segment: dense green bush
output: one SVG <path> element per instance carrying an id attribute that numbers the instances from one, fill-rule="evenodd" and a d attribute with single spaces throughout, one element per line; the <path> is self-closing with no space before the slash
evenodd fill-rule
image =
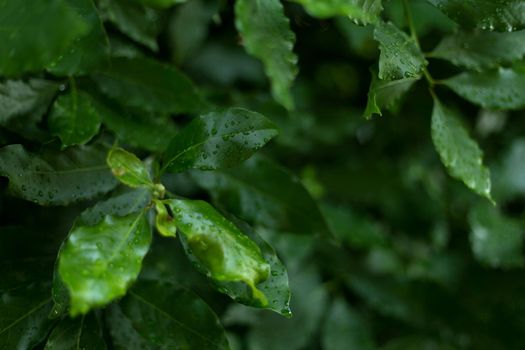
<path id="1" fill-rule="evenodd" d="M 0 0 L 0 349 L 135 349 L 372 350 L 525 349 L 525 280 L 523 251 L 525 196 L 525 42 L 525 0 L 299 0 L 284 2 L 277 0 Z"/>

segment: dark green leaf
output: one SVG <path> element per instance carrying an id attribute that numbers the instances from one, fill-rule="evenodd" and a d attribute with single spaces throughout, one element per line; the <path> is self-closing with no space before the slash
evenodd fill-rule
<path id="1" fill-rule="evenodd" d="M 486 30 L 507 31 L 511 31 L 525 27 L 525 10 L 524 12 L 525 3 L 520 0 L 426 0 L 437 7 L 463 27 L 470 28 L 478 28 Z"/>
<path id="2" fill-rule="evenodd" d="M 71 315 L 85 314 L 92 308 L 104 306 L 114 300 L 126 294 L 127 290 L 136 279 L 140 271 L 143 258 L 148 251 L 151 239 L 151 233 L 145 212 L 143 211 L 123 217 L 107 216 L 103 221 L 93 226 L 84 226 L 76 224 L 72 229 L 59 257 L 59 270 L 60 276 L 70 292 L 71 302 Z"/>
<path id="3" fill-rule="evenodd" d="M 11 145 L 0 149 L 0 175 L 9 177 L 9 189 L 11 193 L 24 199 L 43 205 L 64 205 L 83 200 L 90 199 L 107 192 L 114 188 L 117 182 L 109 170 L 105 160 L 108 148 L 100 145 L 78 147 L 69 149 L 64 152 L 54 152 L 50 151 L 39 154 L 30 153 L 20 145 Z"/>
<path id="4" fill-rule="evenodd" d="M 469 221 L 471 230 L 470 237 L 471 244 L 474 254 L 478 260 L 492 267 L 497 267 L 510 268 L 523 266 L 524 260 L 522 251 L 524 234 L 524 227 L 520 221 L 507 217 L 500 213 L 498 209 L 488 204 L 479 204 L 472 209 L 469 215 Z"/>
<path id="5" fill-rule="evenodd" d="M 51 333 L 44 348 L 46 350 L 59 350 L 82 349 L 104 350 L 107 349 L 105 341 L 102 333 L 101 324 L 93 312 L 92 314 L 80 317 L 72 320 L 67 318 L 61 321 L 54 329 Z"/>
<path id="6" fill-rule="evenodd" d="M 444 81 L 444 84 L 453 90 L 462 97 L 485 108 L 492 109 L 504 109 L 515 110 L 525 108 L 525 94 L 522 93 L 525 89 L 525 67 L 516 66 L 513 68 L 501 68 L 489 71 L 479 72 L 466 72 L 453 77 Z"/>
<path id="7" fill-rule="evenodd" d="M 197 168 L 203 170 L 208 170 L 231 167 L 249 158 L 254 152 L 262 147 L 278 134 L 277 126 L 260 114 L 239 108 L 232 108 L 224 111 L 210 113 L 195 119 L 173 139 L 166 152 L 164 168 L 170 172 L 180 172 L 192 168 Z"/>
<path id="8" fill-rule="evenodd" d="M 365 24 L 370 23 L 375 23 L 379 21 L 381 12 L 383 9 L 381 0 L 295 0 L 303 5 L 308 13 L 315 17 L 326 18 L 336 16 L 343 16 L 348 17 L 356 22 L 360 22 Z"/>
<path id="9" fill-rule="evenodd" d="M 89 25 L 80 18 L 61 0 L 40 1 L 36 2 L 29 0 L 2 0 L 0 4 L 0 22 L 1 26 L 0 35 L 0 75 L 13 76 L 23 73 L 41 70 L 63 53 L 74 40 L 79 38 L 89 30 Z"/>
<path id="10" fill-rule="evenodd" d="M 149 173 L 142 161 L 132 153 L 128 152 L 121 148 L 112 148 L 108 154 L 107 158 L 107 162 L 114 176 L 122 183 L 133 188 L 142 187 L 151 188 L 154 186 Z"/>
<path id="11" fill-rule="evenodd" d="M 405 94 L 419 78 L 404 78 L 390 81 L 388 80 L 381 80 L 377 75 L 377 71 L 372 71 L 372 79 L 368 94 L 368 99 L 366 109 L 363 116 L 367 119 L 369 119 L 375 114 L 382 115 L 382 109 L 385 108 L 390 109 L 396 106 L 396 104 Z"/>
<path id="12" fill-rule="evenodd" d="M 115 99 L 124 105 L 150 112 L 163 113 L 197 113 L 206 108 L 206 104 L 194 85 L 188 78 L 175 68 L 150 59 L 142 58 L 114 58 L 107 69 L 102 70 L 95 74 L 94 78 L 102 92 Z"/>
<path id="13" fill-rule="evenodd" d="M 57 85 L 49 81 L 38 79 L 31 79 L 26 82 L 21 80 L 8 80 L 0 84 L 0 125 L 4 126 L 10 121 L 17 118 L 30 115 L 39 120 L 46 111 L 51 101 L 55 95 L 58 89 Z"/>
<path id="14" fill-rule="evenodd" d="M 112 306 L 108 314 L 108 322 L 113 341 L 117 349 L 127 350 L 164 348 L 169 349 L 229 349 L 228 342 L 217 317 L 209 306 L 196 295 L 189 291 L 176 288 L 172 285 L 146 281 L 138 283 L 119 304 Z"/>
<path id="15" fill-rule="evenodd" d="M 99 0 L 99 6 L 103 17 L 113 23 L 120 31 L 139 43 L 154 51 L 158 51 L 158 45 L 156 37 L 158 36 L 162 28 L 162 22 L 160 19 L 161 14 L 158 10 L 142 5 L 136 2 L 125 0 Z"/>
<path id="16" fill-rule="evenodd" d="M 145 5 L 161 8 L 167 8 L 173 6 L 173 5 L 186 2 L 186 0 L 134 0 L 135 2 L 142 3 Z"/>
<path id="17" fill-rule="evenodd" d="M 193 172 L 192 175 L 201 186 L 210 191 L 214 199 L 235 215 L 249 222 L 284 231 L 306 234 L 328 234 L 329 230 L 316 204 L 299 180 L 284 169 L 266 158 L 255 156 L 239 166 L 229 170 L 204 172 Z"/>
<path id="18" fill-rule="evenodd" d="M 46 69 L 56 75 L 69 76 L 85 74 L 91 71 L 100 65 L 107 63 L 109 51 L 109 42 L 104 28 L 98 14 L 98 11 L 94 5 L 93 0 L 65 0 L 65 2 L 76 14 L 80 18 L 90 25 L 90 30 L 86 35 L 70 44 L 66 51 L 51 63 Z"/>
<path id="19" fill-rule="evenodd" d="M 199 268 L 211 278 L 219 282 L 244 282 L 251 290 L 254 301 L 258 301 L 258 305 L 265 306 L 269 303 L 265 296 L 256 286 L 261 282 L 267 280 L 270 274 L 270 266 L 263 256 L 259 247 L 249 238 L 241 232 L 239 228 L 225 218 L 209 204 L 203 201 L 181 200 L 172 199 L 165 201 L 174 215 L 173 219 L 189 256 L 194 259 Z"/>
<path id="20" fill-rule="evenodd" d="M 459 32 L 444 38 L 431 54 L 431 57 L 445 59 L 457 65 L 466 67 L 471 69 L 492 68 L 522 59 L 525 55 L 525 30 L 504 33 L 480 31 L 464 32 Z"/>
<path id="21" fill-rule="evenodd" d="M 91 97 L 82 91 L 78 91 L 74 87 L 68 94 L 59 96 L 54 103 L 48 119 L 49 128 L 52 134 L 59 137 L 64 147 L 75 145 L 82 145 L 88 142 L 99 132 L 100 124 L 100 117 L 93 104 Z"/>
<path id="22" fill-rule="evenodd" d="M 491 187 L 490 172 L 483 164 L 483 154 L 476 142 L 470 137 L 467 131 L 463 126 L 460 121 L 457 113 L 443 106 L 439 100 L 435 97 L 432 118 L 431 133 L 433 142 L 438 153 L 449 174 L 453 177 L 461 181 L 474 192 L 491 200 Z"/>
<path id="23" fill-rule="evenodd" d="M 379 43 L 379 48 L 381 52 L 379 60 L 379 78 L 383 80 L 394 80 L 406 78 L 416 78 L 420 76 L 423 69 L 427 64 L 427 61 L 419 48 L 416 41 L 391 23 L 381 23 L 375 26 L 374 37 Z"/>
<path id="24" fill-rule="evenodd" d="M 288 109 L 294 109 L 294 103 L 290 90 L 298 71 L 297 66 L 297 56 L 292 52 L 296 37 L 290 28 L 289 21 L 285 14 L 280 0 L 255 1 L 251 0 L 236 0 L 235 10 L 236 26 L 242 37 L 243 43 L 248 53 L 261 60 L 265 67 L 266 74 L 271 80 L 273 96 L 279 103 Z"/>
<path id="25" fill-rule="evenodd" d="M 344 350 L 348 349 L 371 350 L 376 349 L 371 333 L 364 321 L 357 311 L 350 307 L 350 306 L 343 298 L 338 298 L 333 301 L 323 328 L 323 332 L 322 341 L 324 350 Z"/>

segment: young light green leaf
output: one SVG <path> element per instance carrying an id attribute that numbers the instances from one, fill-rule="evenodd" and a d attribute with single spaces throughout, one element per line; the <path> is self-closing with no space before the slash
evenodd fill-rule
<path id="1" fill-rule="evenodd" d="M 116 186 L 117 182 L 109 170 L 105 160 L 107 148 L 101 145 L 85 146 L 69 149 L 64 152 L 49 151 L 38 154 L 28 152 L 20 145 L 10 145 L 0 149 L 0 176 L 5 176 L 9 178 L 9 189 L 12 194 L 27 200 L 43 205 L 65 205 L 83 200 L 91 199 L 101 194 L 108 192 Z"/>
<path id="2" fill-rule="evenodd" d="M 525 67 L 520 67 L 516 66 L 512 68 L 499 68 L 494 70 L 481 72 L 465 72 L 444 81 L 444 84 L 461 96 L 471 102 L 488 109 L 494 109 L 517 110 L 525 107 L 525 94 L 522 93 L 525 89 Z"/>
<path id="3" fill-rule="evenodd" d="M 471 230 L 470 235 L 471 246 L 475 256 L 480 261 L 494 268 L 510 268 L 523 266 L 525 260 L 522 251 L 524 235 L 523 226 L 520 221 L 504 216 L 498 209 L 487 204 L 479 204 L 472 209 L 469 214 L 469 221 Z"/>
<path id="4" fill-rule="evenodd" d="M 428 64 L 423 54 L 419 48 L 415 40 L 399 29 L 393 23 L 380 23 L 375 27 L 374 36 L 375 40 L 379 42 L 379 48 L 381 52 L 379 60 L 379 78 L 383 80 L 394 80 L 406 78 L 419 78 L 424 67 Z"/>
<path id="5" fill-rule="evenodd" d="M 323 334 L 322 339 L 323 349 L 328 350 L 343 350 L 350 349 L 371 350 L 376 349 L 371 333 L 365 322 L 356 310 L 354 310 L 343 298 L 338 298 L 333 301 L 323 328 Z"/>
<path id="6" fill-rule="evenodd" d="M 482 1 L 476 0 L 427 0 L 442 11 L 452 19 L 465 28 L 476 28 L 493 31 L 511 31 L 525 27 L 525 3 L 522 1 L 496 0 L 486 0 Z"/>
<path id="7" fill-rule="evenodd" d="M 134 40 L 154 51 L 158 51 L 157 37 L 160 33 L 162 29 L 161 13 L 157 10 L 143 5 L 137 2 L 122 0 L 99 0 L 99 7 L 104 19 L 108 20 L 114 24 L 120 31 Z"/>
<path id="8" fill-rule="evenodd" d="M 12 120 L 23 116 L 32 115 L 35 119 L 39 120 L 47 110 L 50 103 L 58 90 L 58 85 L 49 81 L 38 79 L 31 79 L 26 82 L 22 80 L 10 80 L 0 83 L 0 125 L 4 126 Z"/>
<path id="9" fill-rule="evenodd" d="M 151 237 L 151 233 L 145 212 L 141 211 L 124 217 L 106 216 L 105 220 L 93 226 L 74 225 L 59 257 L 59 274 L 69 291 L 71 299 L 70 315 L 86 314 L 92 308 L 105 306 L 115 299 L 123 296 L 132 283 L 136 280 L 141 268 L 142 261 L 149 248 Z"/>
<path id="10" fill-rule="evenodd" d="M 173 218 L 170 216 L 166 207 L 162 202 L 157 200 L 155 202 L 156 216 L 155 223 L 157 231 L 163 236 L 168 237 L 176 237 L 177 229 L 176 225 L 173 221 Z"/>
<path id="11" fill-rule="evenodd" d="M 444 59 L 449 61 L 456 65 L 465 67 L 471 69 L 479 70 L 483 68 L 493 68 L 503 64 L 507 64 L 522 59 L 525 55 L 525 30 L 501 33 L 497 32 L 473 31 L 456 33 L 443 39 L 430 55 L 431 57 Z"/>
<path id="12" fill-rule="evenodd" d="M 437 98 L 434 98 L 434 107 L 432 115 L 431 132 L 432 140 L 439 155 L 448 172 L 452 177 L 461 181 L 470 189 L 476 193 L 492 201 L 491 196 L 491 182 L 489 170 L 483 164 L 483 154 L 476 142 L 470 137 L 458 118 L 457 113 L 443 106 Z"/>
<path id="13" fill-rule="evenodd" d="M 211 308 L 201 299 L 190 291 L 177 288 L 170 284 L 162 284 L 157 282 L 141 281 L 135 285 L 118 305 L 113 305 L 109 310 L 107 319 L 111 336 L 116 349 L 121 350 L 155 349 L 159 348 L 178 349 L 182 347 L 189 349 L 208 349 L 225 350 L 230 349 L 223 329 L 217 317 Z M 154 322 L 144 322 L 150 319 Z"/>
<path id="14" fill-rule="evenodd" d="M 145 166 L 140 159 L 133 154 L 121 148 L 112 148 L 108 154 L 107 159 L 107 163 L 115 177 L 122 183 L 133 188 L 144 187 L 151 188 L 154 186 L 149 173 Z"/>
<path id="15" fill-rule="evenodd" d="M 79 18 L 89 24 L 90 28 L 89 32 L 84 36 L 70 44 L 64 53 L 58 57 L 47 66 L 47 70 L 55 75 L 65 76 L 82 75 L 92 71 L 95 68 L 107 62 L 109 51 L 109 42 L 104 28 L 95 6 L 92 0 L 65 0 L 66 5 L 73 10 Z"/>
<path id="16" fill-rule="evenodd" d="M 375 23 L 379 21 L 381 13 L 383 9 L 381 0 L 295 0 L 303 5 L 308 13 L 314 17 L 325 18 L 337 16 L 343 16 L 348 17 L 353 20 L 364 24 L 371 23 Z"/>
<path id="17" fill-rule="evenodd" d="M 59 350 L 82 349 L 98 349 L 103 350 L 107 349 L 106 343 L 103 336 L 101 323 L 93 312 L 92 314 L 80 317 L 72 320 L 67 318 L 58 323 L 49 336 L 45 346 L 44 350 Z"/>
<path id="18" fill-rule="evenodd" d="M 192 172 L 192 177 L 204 188 L 211 192 L 214 200 L 224 206 L 227 210 L 240 218 L 249 222 L 283 231 L 304 234 L 314 234 L 329 235 L 329 230 L 321 213 L 315 202 L 307 191 L 301 184 L 299 180 L 283 168 L 266 158 L 255 156 L 235 168 L 220 171 Z"/>
<path id="19" fill-rule="evenodd" d="M 367 119 L 371 119 L 374 114 L 382 115 L 382 109 L 384 108 L 391 109 L 395 107 L 397 103 L 419 78 L 404 78 L 392 81 L 382 80 L 378 77 L 376 71 L 372 70 L 372 79 L 368 94 L 368 99 L 366 108 L 363 116 Z"/>
<path id="20" fill-rule="evenodd" d="M 48 121 L 49 128 L 52 134 L 59 137 L 64 148 L 74 145 L 82 145 L 88 142 L 99 132 L 100 124 L 100 117 L 93 104 L 91 97 L 82 91 L 77 91 L 74 85 L 69 94 L 59 96 L 55 101 L 51 110 Z"/>
<path id="21" fill-rule="evenodd" d="M 224 111 L 213 112 L 196 118 L 172 140 L 164 156 L 165 160 L 164 169 L 170 172 L 180 172 L 192 168 L 197 168 L 203 170 L 208 170 L 231 167 L 244 161 L 278 134 L 277 126 L 263 115 L 240 108 L 232 108 Z"/>
<path id="22" fill-rule="evenodd" d="M 104 93 L 123 104 L 132 108 L 137 108 L 149 112 L 173 114 L 171 113 L 197 113 L 207 108 L 205 102 L 191 81 L 174 67 L 168 66 L 154 60 L 145 58 L 130 58 L 112 58 L 109 68 L 100 71 L 93 76 L 99 87 Z"/>
<path id="23" fill-rule="evenodd" d="M 29 0 L 2 0 L 0 4 L 0 22 L 2 26 L 0 33 L 0 75 L 7 76 L 15 76 L 27 72 L 34 72 L 42 69 L 66 50 L 69 44 L 86 33 L 89 28 L 88 24 L 80 18 L 61 0 L 51 0 L 44 2 L 40 1 L 36 2 Z"/>
<path id="24" fill-rule="evenodd" d="M 211 278 L 219 282 L 244 282 L 251 289 L 253 298 L 258 301 L 260 306 L 266 306 L 268 301 L 263 293 L 258 289 L 257 284 L 266 280 L 270 273 L 270 266 L 263 256 L 258 245 L 245 235 L 231 222 L 226 219 L 208 203 L 198 200 L 183 200 L 171 199 L 163 202 L 172 210 L 174 222 L 180 232 L 186 251 L 191 258 L 195 259 L 197 266 Z"/>
<path id="25" fill-rule="evenodd" d="M 271 81 L 273 96 L 279 103 L 288 109 L 294 109 L 294 103 L 290 90 L 298 71 L 297 66 L 297 57 L 293 52 L 295 36 L 290 28 L 289 21 L 285 14 L 280 0 L 255 1 L 251 0 L 236 0 L 235 9 L 236 27 L 242 37 L 243 43 L 248 53 L 261 60 L 264 64 L 266 73 Z"/>

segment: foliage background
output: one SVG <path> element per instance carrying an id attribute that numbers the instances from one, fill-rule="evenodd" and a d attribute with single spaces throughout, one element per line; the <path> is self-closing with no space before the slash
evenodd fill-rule
<path id="1" fill-rule="evenodd" d="M 153 73 L 154 60 L 176 67 L 190 78 L 209 104 L 224 108 L 239 106 L 260 113 L 278 125 L 281 134 L 241 167 L 255 166 L 248 185 L 264 187 L 271 199 L 237 203 L 249 190 L 233 180 L 222 188 L 213 179 L 226 174 L 242 174 L 239 168 L 165 174 L 162 180 L 168 191 L 188 198 L 203 199 L 249 223 L 276 251 L 288 270 L 293 318 L 239 304 L 217 291 L 190 264 L 179 241 L 157 235 L 143 264 L 139 279 L 185 286 L 209 304 L 220 319 L 232 349 L 522 349 L 525 318 L 523 239 L 525 148 L 523 112 L 525 101 L 523 1 L 466 2 L 450 1 L 325 1 L 329 16 L 315 11 L 315 1 L 284 2 L 284 10 L 295 37 L 296 66 L 293 54 L 272 73 L 273 89 L 263 66 L 272 66 L 290 47 L 277 29 L 252 42 L 238 31 L 244 25 L 257 32 L 258 19 L 272 28 L 286 28 L 269 10 L 264 20 L 254 11 L 246 24 L 234 13 L 234 2 L 213 0 L 165 1 L 106 0 L 97 2 L 95 24 L 100 16 L 104 29 L 82 36 L 80 47 L 88 48 L 75 65 L 50 56 L 63 48 L 35 48 L 36 42 L 52 44 L 87 30 L 66 16 L 42 18 L 29 1 L 0 0 L 0 27 L 26 18 L 31 24 L 11 36 L 0 30 L 0 71 L 4 77 L 0 86 L 0 146 L 23 144 L 26 151 L 59 153 L 118 141 L 154 168 L 172 138 L 200 113 L 198 97 L 182 93 L 193 89 L 193 84 L 178 80 L 173 86 L 163 84 L 168 72 Z M 33 159 L 19 165 L 0 150 L 1 193 L 0 198 L 0 348 L 74 348 L 71 339 L 85 342 L 85 348 L 199 348 L 190 338 L 183 344 L 170 324 L 158 323 L 153 328 L 139 329 L 140 337 L 123 346 L 121 334 L 128 334 L 112 321 L 114 305 L 88 313 L 89 327 L 65 314 L 49 320 L 54 264 L 61 245 L 78 216 L 96 203 L 126 191 L 111 178 L 78 191 L 87 200 L 53 204 L 54 198 L 31 200 L 12 188 L 18 170 L 31 168 Z M 432 142 L 431 121 L 434 102 L 421 66 L 409 75 L 387 80 L 414 79 L 414 85 L 405 93 L 387 91 L 382 116 L 365 120 L 371 79 L 377 73 L 380 51 L 373 32 L 379 17 L 409 34 L 413 28 L 426 57 L 433 91 L 444 105 L 460 114 L 460 124 L 483 151 L 483 161 L 490 169 L 494 205 L 474 186 L 463 185 L 478 176 L 479 168 L 453 178 L 454 166 L 439 159 L 455 141 L 469 160 L 471 147 L 461 136 L 440 146 Z M 267 158 L 281 164 L 302 183 L 321 210 L 333 236 L 315 235 L 320 223 L 302 195 L 292 194 L 283 205 L 272 201 L 295 177 L 283 180 L 262 165 Z M 112 113 L 91 112 L 89 102 L 80 102 L 80 126 L 60 126 L 60 108 L 67 110 L 69 101 L 60 99 L 77 89 L 111 109 Z M 459 95 L 448 89 L 444 80 L 464 71 L 481 72 L 477 84 Z M 356 23 L 340 14 L 344 2 L 361 9 L 383 8 L 380 15 L 355 16 Z M 440 60 L 434 48 L 449 34 L 461 42 L 448 56 Z M 405 46 L 394 43 L 402 59 L 392 56 L 387 63 L 402 69 L 418 52 L 403 57 Z M 180 100 L 155 96 L 158 82 L 184 96 Z M 139 87 L 126 89 L 114 82 L 128 73 L 138 77 Z M 20 181 L 36 193 L 47 185 L 34 176 Z M 482 38 L 471 47 L 458 33 L 473 31 Z M 224 332 L 210 315 L 203 333 Z M 110 57 L 122 72 L 108 71 L 101 62 Z M 517 76 L 510 82 L 497 73 L 512 68 Z M 65 326 L 64 337 L 53 343 L 48 336 Z M 68 32 L 57 39 L 39 32 L 39 25 L 54 33 Z M 473 63 L 456 62 L 474 52 Z M 199 315 L 187 305 L 179 306 L 189 315 Z M 276 46 L 259 53 L 266 40 Z M 45 310 L 26 309 L 32 304 L 45 305 Z M 61 1 L 47 3 L 51 12 Z M 502 33 L 503 37 L 491 38 L 491 33 Z M 407 21 L 405 4 L 412 14 Z M 66 192 L 66 183 L 57 183 Z"/>

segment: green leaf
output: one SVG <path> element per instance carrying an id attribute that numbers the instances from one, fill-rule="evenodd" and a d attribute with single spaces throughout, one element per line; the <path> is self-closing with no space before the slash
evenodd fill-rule
<path id="1" fill-rule="evenodd" d="M 483 164 L 483 154 L 476 142 L 469 136 L 467 131 L 460 122 L 458 114 L 442 105 L 438 99 L 434 97 L 434 107 L 432 115 L 431 134 L 434 145 L 440 157 L 448 172 L 452 177 L 461 181 L 470 189 L 476 193 L 491 200 L 491 187 L 490 172 Z"/>
<path id="2" fill-rule="evenodd" d="M 157 37 L 160 33 L 162 29 L 162 22 L 160 19 L 161 14 L 158 10 L 127 0 L 99 0 L 99 7 L 103 18 L 113 23 L 120 31 L 139 43 L 154 51 L 158 51 Z"/>
<path id="3" fill-rule="evenodd" d="M 142 261 L 148 250 L 151 240 L 151 233 L 145 211 L 122 217 L 106 216 L 105 220 L 93 226 L 74 225 L 59 257 L 59 274 L 70 292 L 71 302 L 70 315 L 86 314 L 92 308 L 105 306 L 115 299 L 123 296 L 132 283 L 136 280 L 141 268 Z"/>
<path id="4" fill-rule="evenodd" d="M 14 195 L 41 205 L 64 205 L 93 198 L 101 194 L 108 192 L 116 186 L 117 182 L 109 170 L 105 160 L 107 148 L 101 145 L 85 146 L 69 149 L 63 152 L 46 151 L 40 154 L 31 153 L 25 150 L 22 145 L 10 145 L 0 149 L 0 176 L 5 176 L 9 178 L 9 190 Z"/>
<path id="5" fill-rule="evenodd" d="M 348 17 L 353 20 L 364 24 L 371 23 L 375 23 L 379 21 L 381 13 L 383 9 L 381 0 L 295 0 L 303 5 L 308 13 L 314 17 L 325 18 L 337 16 L 343 16 Z"/>
<path id="6" fill-rule="evenodd" d="M 194 258 L 199 268 L 211 278 L 219 282 L 244 282 L 251 289 L 253 299 L 258 300 L 259 305 L 266 306 L 268 301 L 262 292 L 257 288 L 257 284 L 266 280 L 270 274 L 270 266 L 263 257 L 260 248 L 249 238 L 241 232 L 239 228 L 225 218 L 208 203 L 198 200 L 183 200 L 171 199 L 163 202 L 172 210 L 174 222 L 181 234 L 186 251 L 190 257 Z"/>
<path id="7" fill-rule="evenodd" d="M 145 5 L 151 6 L 159 8 L 167 8 L 173 6 L 173 5 L 183 3 L 187 1 L 188 0 L 133 0 L 136 2 L 141 3 Z"/>
<path id="8" fill-rule="evenodd" d="M 155 202 L 156 216 L 155 223 L 157 231 L 163 236 L 168 237 L 176 237 L 177 227 L 173 221 L 174 219 L 170 216 L 166 207 L 161 201 L 156 200 Z"/>
<path id="9" fill-rule="evenodd" d="M 372 70 L 372 79 L 368 94 L 368 99 L 366 108 L 363 116 L 367 119 L 371 119 L 374 114 L 382 115 L 382 109 L 386 108 L 389 109 L 395 108 L 397 103 L 419 78 L 404 78 L 392 81 L 382 80 L 378 77 L 376 71 Z"/>
<path id="10" fill-rule="evenodd" d="M 74 145 L 82 145 L 88 142 L 99 132 L 100 126 L 100 117 L 96 109 L 90 96 L 81 91 L 77 91 L 75 86 L 69 93 L 58 97 L 55 101 L 49 116 L 48 122 L 49 128 L 52 134 L 59 137 L 64 148 Z"/>
<path id="11" fill-rule="evenodd" d="M 100 201 L 92 207 L 87 209 L 81 213 L 78 222 L 84 225 L 92 226 L 103 220 L 106 215 L 115 216 L 124 216 L 141 211 L 146 208 L 153 198 L 150 190 L 143 188 L 133 189 L 125 187 L 116 191 L 111 197 L 104 201 Z"/>
<path id="12" fill-rule="evenodd" d="M 280 0 L 255 1 L 251 0 L 236 0 L 235 9 L 235 21 L 237 29 L 242 37 L 243 43 L 248 53 L 259 59 L 263 62 L 267 76 L 271 79 L 272 93 L 276 101 L 289 110 L 294 108 L 294 103 L 290 90 L 298 72 L 297 65 L 297 56 L 292 52 L 296 37 L 290 28 L 289 21 L 285 14 Z"/>
<path id="13" fill-rule="evenodd" d="M 108 320 L 110 332 L 116 348 L 128 350 L 165 348 L 170 349 L 229 349 L 228 342 L 218 319 L 211 308 L 201 299 L 190 291 L 176 288 L 170 284 L 161 284 L 156 282 L 142 281 L 133 287 L 125 298 L 117 305 L 112 306 L 108 313 Z"/>
<path id="14" fill-rule="evenodd" d="M 471 69 L 479 70 L 483 68 L 493 68 L 503 64 L 507 64 L 522 59 L 525 55 L 525 30 L 501 33 L 497 32 L 474 31 L 468 32 L 461 32 L 445 37 L 434 50 L 430 55 L 431 57 L 444 59 L 449 61 L 456 65 L 465 67 Z"/>
<path id="15" fill-rule="evenodd" d="M 18 118 L 30 115 L 39 121 L 46 111 L 48 107 L 58 90 L 58 85 L 49 81 L 38 79 L 31 79 L 26 82 L 22 80 L 10 80 L 0 83 L 0 125 L 4 126 L 9 122 Z"/>
<path id="16" fill-rule="evenodd" d="M 525 27 L 525 18 L 524 5 L 523 1 L 509 0 L 427 0 L 432 4 L 438 8 L 463 27 L 468 28 L 478 28 L 486 30 L 507 31 L 511 31 Z"/>
<path id="17" fill-rule="evenodd" d="M 524 228 L 520 221 L 505 216 L 496 208 L 487 204 L 479 204 L 472 209 L 469 214 L 469 221 L 471 230 L 470 235 L 470 239 L 473 252 L 476 258 L 481 262 L 495 268 L 510 268 L 523 266 L 524 260 L 522 251 L 524 234 Z"/>
<path id="18" fill-rule="evenodd" d="M 290 301 L 291 295 L 288 280 L 288 274 L 286 268 L 276 254 L 275 250 L 252 229 L 248 224 L 233 217 L 228 218 L 251 239 L 258 245 L 264 258 L 270 265 L 270 275 L 266 280 L 258 284 L 257 287 L 265 296 L 268 301 L 268 305 L 261 305 L 258 300 L 253 298 L 252 294 L 247 290 L 245 286 L 239 283 L 225 283 L 215 282 L 220 291 L 227 294 L 238 303 L 241 303 L 249 306 L 267 309 L 274 311 L 288 318 L 292 318 L 292 313 L 290 307 Z"/>
<path id="19" fill-rule="evenodd" d="M 170 172 L 180 172 L 192 168 L 197 168 L 203 170 L 208 170 L 231 167 L 247 159 L 279 133 L 276 125 L 260 114 L 239 108 L 232 108 L 224 111 L 214 112 L 196 118 L 172 140 L 164 156 L 165 160 L 164 169 Z"/>
<path id="20" fill-rule="evenodd" d="M 444 84 L 461 96 L 471 102 L 488 109 L 494 109 L 517 110 L 525 107 L 525 94 L 522 93 L 525 89 L 525 67 L 520 67 L 516 66 L 513 68 L 500 68 L 493 70 L 481 72 L 466 72 L 445 80 Z"/>
<path id="21" fill-rule="evenodd" d="M 107 348 L 102 332 L 101 325 L 94 313 L 89 315 L 80 317 L 72 320 L 67 318 L 61 321 L 52 331 L 46 343 L 44 350 L 59 350 L 82 349 L 98 349 L 103 350 Z"/>
<path id="22" fill-rule="evenodd" d="M 420 77 L 422 70 L 428 64 L 423 54 L 419 48 L 416 41 L 391 23 L 380 23 L 375 27 L 374 36 L 375 40 L 379 42 L 379 48 L 381 52 L 379 60 L 379 78 L 383 80 L 394 80 L 406 78 L 416 78 Z"/>
<path id="23" fill-rule="evenodd" d="M 192 172 L 193 176 L 200 186 L 211 192 L 213 199 L 222 205 L 230 212 L 242 219 L 255 224 L 280 230 L 286 232 L 291 232 L 305 234 L 329 234 L 329 230 L 315 202 L 299 180 L 283 168 L 266 158 L 255 156 L 237 167 L 227 170 L 220 171 Z"/>
<path id="24" fill-rule="evenodd" d="M 109 51 L 109 43 L 108 38 L 97 10 L 92 0 L 64 0 L 68 7 L 72 9 L 81 20 L 89 24 L 90 30 L 86 35 L 70 44 L 66 51 L 47 66 L 47 70 L 55 75 L 66 76 L 80 75 L 88 73 L 100 65 L 107 63 Z"/>
<path id="25" fill-rule="evenodd" d="M 112 148 L 108 154 L 107 158 L 107 162 L 113 174 L 121 183 L 134 188 L 142 187 L 151 188 L 154 186 L 149 173 L 145 166 L 140 159 L 133 154 L 121 148 Z"/>
<path id="26" fill-rule="evenodd" d="M 163 64 L 155 60 L 144 58 L 113 58 L 108 68 L 100 71 L 93 76 L 102 92 L 124 105 L 149 112 L 164 113 L 197 113 L 206 108 L 206 104 L 194 85 L 188 78 L 175 68 Z"/>
<path id="27" fill-rule="evenodd" d="M 328 316 L 324 324 L 322 341 L 324 350 L 343 350 L 350 349 L 371 350 L 376 349 L 371 333 L 364 321 L 357 311 L 350 307 L 350 306 L 343 298 L 336 298 L 333 302 L 329 311 Z"/>
<path id="28" fill-rule="evenodd" d="M 2 30 L 0 30 L 0 75 L 13 76 L 28 72 L 33 72 L 41 70 L 66 50 L 69 44 L 86 33 L 89 28 L 87 23 L 82 20 L 61 0 L 53 0 L 36 2 L 29 0 L 2 0 L 0 4 L 0 22 Z"/>

